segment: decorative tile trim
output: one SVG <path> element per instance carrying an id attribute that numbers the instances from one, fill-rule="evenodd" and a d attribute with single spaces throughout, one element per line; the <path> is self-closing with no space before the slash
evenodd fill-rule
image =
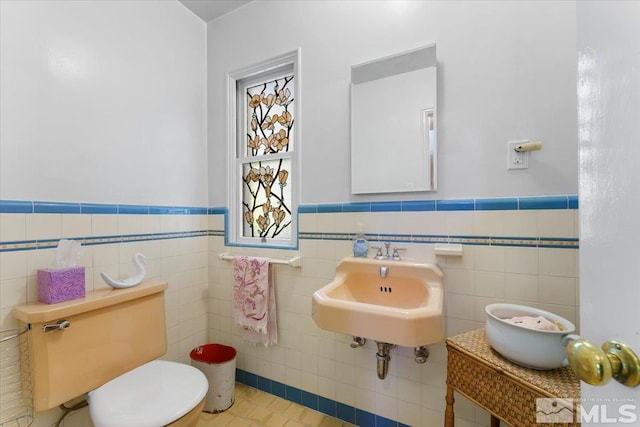
<path id="1" fill-rule="evenodd" d="M 88 203 L 86 204 L 81 204 L 81 213 L 86 214 L 118 214 L 118 205 L 108 205 L 102 204 Z"/>
<path id="2" fill-rule="evenodd" d="M 569 204 L 568 196 L 548 196 L 546 197 L 524 197 L 519 199 L 519 209 L 523 210 L 528 209 L 568 209 Z"/>
<path id="3" fill-rule="evenodd" d="M 306 204 L 298 206 L 298 214 L 315 213 L 369 212 L 397 212 L 420 211 L 472 211 L 495 210 L 520 210 L 543 209 L 578 209 L 578 195 L 562 195 L 560 196 L 538 196 L 491 198 L 465 199 L 430 200 L 418 200 L 391 202 L 387 201 L 377 202 L 336 203 L 328 204 Z"/>
<path id="4" fill-rule="evenodd" d="M 372 426 L 409 427 L 409 426 L 390 419 L 367 412 L 346 404 L 275 381 L 240 369 L 236 369 L 235 378 L 237 382 L 241 383 L 320 412 L 330 416 L 358 426 L 374 427 Z"/>
<path id="5" fill-rule="evenodd" d="M 84 203 L 53 202 L 43 201 L 28 201 L 0 200 L 0 213 L 23 213 L 27 214 L 32 213 L 79 214 L 129 214 L 152 215 L 207 215 L 209 212 L 209 208 L 203 207 L 150 206 L 144 205 L 129 205 Z"/>
<path id="6" fill-rule="evenodd" d="M 199 231 L 172 232 L 145 234 L 122 235 L 108 236 L 74 237 L 68 238 L 79 242 L 84 246 L 137 242 L 156 240 L 165 240 L 182 238 L 205 237 L 210 235 L 208 230 L 197 230 Z M 0 252 L 5 252 L 29 250 L 46 249 L 56 248 L 60 239 L 44 239 L 42 240 L 14 241 L 0 242 Z"/>
<path id="7" fill-rule="evenodd" d="M 0 213 L 100 214 L 163 215 L 224 215 L 225 226 L 223 230 L 202 230 L 190 232 L 160 233 L 144 235 L 127 235 L 100 237 L 76 237 L 85 245 L 92 245 L 205 236 L 225 237 L 225 245 L 236 246 L 229 243 L 226 231 L 228 227 L 228 209 L 224 207 L 183 207 L 60 202 L 0 200 Z M 573 195 L 561 196 L 521 197 L 476 199 L 373 202 L 338 203 L 332 204 L 304 205 L 298 206 L 298 214 L 318 213 L 367 212 L 478 211 L 485 210 L 571 209 L 578 209 L 578 195 Z M 524 237 L 424 235 L 386 234 L 367 233 L 368 239 L 373 242 L 394 242 L 431 244 L 440 243 L 457 243 L 469 245 L 503 246 L 578 249 L 580 240 L 550 237 L 528 238 Z M 41 249 L 56 247 L 58 240 L 0 242 L 0 252 Z M 318 240 L 351 240 L 356 236 L 350 233 L 300 232 L 297 239 Z M 293 246 L 283 246 L 278 249 L 297 249 L 297 244 Z"/>
<path id="8" fill-rule="evenodd" d="M 518 210 L 518 198 L 499 198 L 497 199 L 476 199 L 475 206 L 476 210 Z"/>
<path id="9" fill-rule="evenodd" d="M 394 234 L 384 234 L 366 233 L 365 236 L 370 242 L 395 242 L 425 244 L 448 243 L 453 243 L 467 245 L 502 246 L 528 247 L 547 248 L 579 249 L 579 238 L 537 237 L 514 237 L 492 236 L 465 236 L 443 235 L 416 235 Z M 349 241 L 355 239 L 355 233 L 334 233 L 312 232 L 301 232 L 298 239 L 307 240 L 338 240 Z"/>
<path id="10" fill-rule="evenodd" d="M 55 202 L 33 201 L 33 212 L 38 213 L 79 214 L 80 212 L 80 203 L 65 203 Z"/>
<path id="11" fill-rule="evenodd" d="M 0 200 L 0 213 L 34 213 L 33 202 L 21 201 L 14 201 Z"/>

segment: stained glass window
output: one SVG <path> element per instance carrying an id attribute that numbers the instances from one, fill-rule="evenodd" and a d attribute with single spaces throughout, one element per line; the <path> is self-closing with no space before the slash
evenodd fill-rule
<path id="1" fill-rule="evenodd" d="M 259 238 L 264 242 L 268 239 L 292 240 L 292 216 L 293 206 L 291 186 L 293 180 L 292 169 L 294 143 L 294 76 L 290 74 L 263 82 L 247 84 L 244 93 L 245 123 L 243 131 L 246 143 L 240 149 L 245 152 L 241 162 L 242 184 L 242 238 Z"/>

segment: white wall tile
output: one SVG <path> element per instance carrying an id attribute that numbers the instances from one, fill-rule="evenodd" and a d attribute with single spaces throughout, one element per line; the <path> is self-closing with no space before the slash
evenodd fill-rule
<path id="1" fill-rule="evenodd" d="M 438 235 L 447 234 L 447 212 L 428 212 L 420 212 L 418 215 L 418 227 L 416 230 L 415 234 L 430 235 Z"/>
<path id="2" fill-rule="evenodd" d="M 475 253 L 478 246 L 473 246 L 469 245 L 463 247 L 463 257 L 438 257 L 439 264 L 441 261 L 445 264 L 447 269 L 454 269 L 475 270 Z"/>
<path id="3" fill-rule="evenodd" d="M 62 215 L 58 214 L 35 214 L 26 216 L 26 240 L 60 239 L 62 228 Z"/>
<path id="4" fill-rule="evenodd" d="M 446 213 L 445 219 L 446 225 L 446 234 L 454 236 L 469 236 L 474 235 L 475 230 L 474 217 L 475 212 L 471 211 L 452 211 Z"/>
<path id="5" fill-rule="evenodd" d="M 475 249 L 475 270 L 479 271 L 500 272 L 505 272 L 505 248 L 497 246 L 477 246 Z"/>
<path id="6" fill-rule="evenodd" d="M 421 383 L 415 379 L 412 380 L 403 378 L 398 378 L 398 389 L 397 393 L 398 395 L 398 399 L 402 401 L 415 404 L 419 404 L 421 400 Z"/>
<path id="7" fill-rule="evenodd" d="M 0 216 L 0 241 L 4 242 L 25 240 L 26 236 L 26 214 L 18 214 L 2 213 Z"/>
<path id="8" fill-rule="evenodd" d="M 481 271 L 477 271 L 475 275 L 475 283 L 476 295 L 487 297 L 491 297 L 504 298 L 506 290 L 506 278 L 505 273 Z"/>
<path id="9" fill-rule="evenodd" d="M 357 389 L 351 383 L 347 383 L 340 381 L 336 381 L 336 400 L 347 405 L 355 406 L 356 400 Z"/>
<path id="10" fill-rule="evenodd" d="M 398 402 L 398 422 L 408 425 L 414 426 L 419 425 L 420 421 L 421 414 L 420 405 L 400 400 Z"/>
<path id="11" fill-rule="evenodd" d="M 576 298 L 577 290 L 577 280 L 571 277 L 540 276 L 540 302 L 561 305 L 576 306 L 577 302 Z"/>
<path id="12" fill-rule="evenodd" d="M 376 396 L 376 409 L 375 413 L 382 416 L 390 419 L 397 420 L 398 418 L 398 403 L 397 399 L 393 396 L 387 395 L 383 393 L 377 393 Z"/>
<path id="13" fill-rule="evenodd" d="M 575 210 L 540 210 L 538 213 L 538 223 L 539 235 L 542 237 L 550 237 L 571 238 L 578 237 L 575 233 Z"/>
<path id="14" fill-rule="evenodd" d="M 61 216 L 62 228 L 61 237 L 69 239 L 70 238 L 80 238 L 92 235 L 91 234 L 91 218 L 89 215 L 75 214 L 66 214 Z"/>
<path id="15" fill-rule="evenodd" d="M 217 214 L 215 215 L 209 215 L 208 218 L 208 228 L 211 230 L 224 230 L 225 222 L 225 215 L 221 214 Z"/>
<path id="16" fill-rule="evenodd" d="M 505 271 L 509 273 L 530 274 L 538 274 L 539 269 L 538 250 L 537 248 L 518 247 L 505 247 Z"/>
<path id="17" fill-rule="evenodd" d="M 577 251 L 564 249 L 546 248 L 541 248 L 539 251 L 539 273 L 542 275 L 570 277 L 577 277 Z"/>
<path id="18" fill-rule="evenodd" d="M 91 234 L 93 236 L 113 236 L 119 234 L 118 225 L 118 219 L 117 215 L 99 214 L 91 214 L 91 227 L 92 225 Z"/>
<path id="19" fill-rule="evenodd" d="M 26 276 L 17 278 L 0 280 L 0 309 L 8 309 L 16 305 L 27 303 L 27 281 Z"/>
<path id="20" fill-rule="evenodd" d="M 277 346 L 267 349 L 246 345 L 232 321 L 232 265 L 217 259 L 217 253 L 227 251 L 220 236 L 91 246 L 83 259 L 87 268 L 87 289 L 106 287 L 99 276 L 100 270 L 117 277 L 131 272 L 131 254 L 141 252 L 148 256 L 148 269 L 153 276 L 170 282 L 166 308 L 169 346 L 167 357 L 188 362 L 188 349 L 203 341 L 232 344 L 239 349 L 239 368 L 409 424 L 442 417 L 446 353 L 443 345 L 429 346 L 432 354 L 425 365 L 415 364 L 412 349 L 402 347 L 393 351 L 387 380 L 380 381 L 376 376 L 375 344 L 372 340 L 358 350 L 349 348 L 351 337 L 318 329 L 311 318 L 310 305 L 312 293 L 329 282 L 334 276 L 337 262 L 351 251 L 351 241 L 319 240 L 301 240 L 299 252 L 304 258 L 304 267 L 299 269 L 278 265 L 276 272 L 280 342 Z M 538 306 L 573 320 L 577 317 L 577 251 L 571 249 L 465 246 L 463 258 L 435 257 L 432 244 L 407 244 L 406 258 L 436 261 L 445 273 L 445 326 L 447 337 L 483 326 L 485 305 L 494 302 L 507 301 Z M 502 215 L 477 215 L 467 212 L 448 220 L 449 212 L 366 214 L 385 229 L 369 229 L 370 232 L 413 234 L 427 218 L 432 225 L 440 218 L 442 223 L 463 228 L 473 224 L 475 234 L 496 235 Z M 134 234 L 157 227 L 167 232 L 197 228 L 195 217 L 188 221 L 181 220 L 181 216 L 144 216 L 92 215 L 83 217 L 77 227 L 92 235 L 113 235 L 122 232 L 114 227 L 121 226 Z M 17 272 L 2 273 L 21 277 L 19 286 L 4 286 L 2 298 L 12 301 L 37 299 L 35 271 L 54 261 L 55 249 L 33 251 L 0 253 L 0 260 L 11 254 L 24 260 L 11 263 L 11 268 L 22 265 Z M 356 219 L 359 214 L 303 214 L 309 218 L 324 218 L 322 231 L 347 230 L 347 224 Z M 291 251 L 251 250 L 232 251 L 282 258 L 291 256 Z M 504 211 L 505 234 L 512 215 Z M 61 218 L 61 223 L 73 224 L 73 218 Z M 85 218 L 91 218 L 89 230 Z M 391 226 L 392 221 L 403 225 Z M 444 234 L 441 228 L 435 234 Z"/>
<path id="21" fill-rule="evenodd" d="M 467 270 L 447 269 L 444 278 L 445 288 L 446 292 L 471 295 L 475 295 L 475 274 L 474 270 Z"/>
<path id="22" fill-rule="evenodd" d="M 539 275 L 518 274 L 508 273 L 506 275 L 506 280 L 505 297 L 511 300 L 535 302 L 539 299 Z"/>
<path id="23" fill-rule="evenodd" d="M 506 222 L 505 217 L 505 211 L 495 210 L 497 211 L 476 211 L 474 214 L 474 235 L 487 236 L 505 236 L 505 226 Z"/>
<path id="24" fill-rule="evenodd" d="M 445 308 L 446 316 L 461 319 L 473 320 L 474 316 L 475 296 L 471 295 L 466 295 L 451 293 L 446 293 L 446 306 Z"/>
<path id="25" fill-rule="evenodd" d="M 317 228 L 317 214 L 309 213 L 304 213 L 298 215 L 299 221 L 298 225 L 299 229 L 299 232 L 306 233 L 311 232 L 315 232 L 319 231 Z"/>
<path id="26" fill-rule="evenodd" d="M 27 276 L 27 251 L 16 251 L 14 252 L 0 252 L 0 280 L 15 279 L 23 278 Z"/>
<path id="27" fill-rule="evenodd" d="M 533 210 L 516 210 L 512 211 L 505 211 L 505 235 L 513 237 L 534 237 L 539 236 L 538 229 L 538 218 L 537 211 Z"/>

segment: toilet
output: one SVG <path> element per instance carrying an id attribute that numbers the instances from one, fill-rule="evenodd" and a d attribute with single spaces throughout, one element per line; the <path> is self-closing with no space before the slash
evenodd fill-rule
<path id="1" fill-rule="evenodd" d="M 135 287 L 123 289 L 108 289 L 90 292 L 83 298 L 55 304 L 34 303 L 13 307 L 12 315 L 29 327 L 29 352 L 33 391 L 34 410 L 39 411 L 48 410 L 77 397 L 86 396 L 92 421 L 96 427 L 194 427 L 204 406 L 208 387 L 207 377 L 199 370 L 187 364 L 158 360 L 166 351 L 166 333 L 164 303 L 164 293 L 167 288 L 167 283 L 143 283 Z"/>
<path id="2" fill-rule="evenodd" d="M 91 418 L 96 427 L 143 427 L 188 425 L 186 416 L 191 413 L 197 420 L 204 405 L 204 400 L 208 387 L 207 379 L 201 371 L 184 364 L 158 360 L 147 363 L 112 380 L 95 390 L 90 391 L 87 396 Z M 181 420 L 180 425 L 174 420 Z"/>

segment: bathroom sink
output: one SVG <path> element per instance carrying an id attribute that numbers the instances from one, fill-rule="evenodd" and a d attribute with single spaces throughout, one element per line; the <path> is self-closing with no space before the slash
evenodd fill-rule
<path id="1" fill-rule="evenodd" d="M 323 329 L 345 334 L 408 347 L 416 347 L 443 341 L 443 273 L 436 264 L 349 257 L 344 259 L 338 264 L 335 277 L 331 282 L 314 293 L 312 300 L 312 316 L 317 326 Z"/>

